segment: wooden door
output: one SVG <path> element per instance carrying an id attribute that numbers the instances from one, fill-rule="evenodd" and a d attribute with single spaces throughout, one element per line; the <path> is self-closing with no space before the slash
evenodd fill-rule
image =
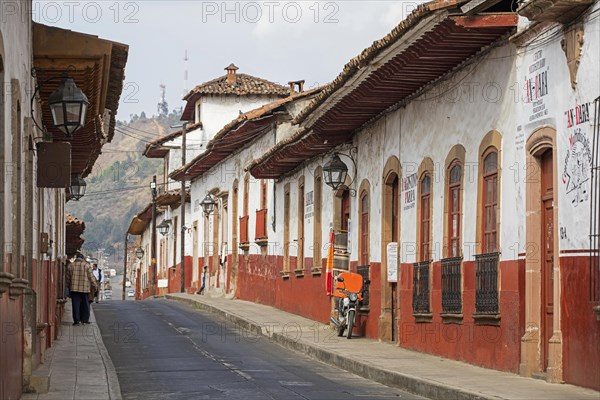
<path id="1" fill-rule="evenodd" d="M 542 314 L 541 319 L 542 323 L 541 338 L 543 340 L 542 351 L 543 368 L 544 372 L 548 368 L 549 342 L 553 332 L 553 304 L 554 300 L 553 291 L 554 237 L 553 198 L 553 158 L 552 151 L 548 150 L 541 156 L 541 193 L 542 215 L 541 239 L 542 275 L 542 286 L 541 290 L 542 300 Z"/>

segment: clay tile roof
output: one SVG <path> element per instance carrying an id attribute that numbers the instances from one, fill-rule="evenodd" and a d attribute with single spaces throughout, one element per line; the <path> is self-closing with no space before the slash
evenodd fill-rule
<path id="1" fill-rule="evenodd" d="M 182 135 L 182 129 L 171 133 L 158 138 L 154 140 L 147 144 L 143 155 L 149 158 L 163 158 L 168 153 L 169 149 L 161 147 L 166 142 L 177 138 Z M 186 132 L 192 131 L 198 128 L 202 128 L 202 122 L 187 125 Z"/>
<path id="2" fill-rule="evenodd" d="M 205 151 L 197 156 L 185 165 L 180 167 L 169 175 L 170 178 L 179 181 L 183 179 L 194 179 L 249 143 L 259 135 L 263 133 L 265 128 L 276 118 L 281 107 L 287 104 L 319 93 L 325 86 L 298 93 L 290 94 L 286 97 L 241 114 L 221 129 L 208 143 Z"/>
<path id="3" fill-rule="evenodd" d="M 374 41 L 372 45 L 364 50 L 357 56 L 353 58 L 344 66 L 342 71 L 327 88 L 320 93 L 293 121 L 294 124 L 300 124 L 335 92 L 339 89 L 361 68 L 367 65 L 372 59 L 398 40 L 411 28 L 427 16 L 438 10 L 452 8 L 468 0 L 434 0 L 418 5 L 406 19 L 402 21 L 389 33 L 381 39 Z"/>
<path id="4" fill-rule="evenodd" d="M 260 78 L 245 74 L 236 74 L 236 82 L 232 84 L 227 83 L 227 74 L 197 86 L 188 93 L 183 100 L 187 100 L 194 95 L 228 94 L 235 95 L 266 95 L 289 96 L 289 87 L 280 85 L 276 83 Z"/>
<path id="5" fill-rule="evenodd" d="M 77 218 L 72 215 L 67 213 L 66 215 L 65 213 L 65 223 L 68 225 L 80 225 L 85 228 L 85 224 L 84 221 Z"/>

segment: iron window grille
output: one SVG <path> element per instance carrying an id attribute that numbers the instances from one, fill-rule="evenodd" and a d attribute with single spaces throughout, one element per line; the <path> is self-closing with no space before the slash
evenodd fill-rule
<path id="1" fill-rule="evenodd" d="M 498 273 L 499 257 L 498 252 L 475 255 L 476 265 L 476 314 L 487 315 L 494 315 L 499 313 Z"/>
<path id="2" fill-rule="evenodd" d="M 429 270 L 431 261 L 424 261 L 413 264 L 413 314 L 430 314 L 429 277 Z"/>
<path id="3" fill-rule="evenodd" d="M 462 257 L 452 257 L 452 258 L 441 259 L 442 279 L 442 313 L 447 314 L 462 314 L 462 292 L 461 288 L 462 284 L 462 275 L 461 271 Z"/>

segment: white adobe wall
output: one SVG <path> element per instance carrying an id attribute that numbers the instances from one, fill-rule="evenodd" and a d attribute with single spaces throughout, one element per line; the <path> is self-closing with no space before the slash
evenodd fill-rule
<path id="1" fill-rule="evenodd" d="M 546 72 L 548 81 L 548 94 L 539 98 L 538 104 L 528 103 L 522 89 L 517 103 L 518 119 L 517 131 L 520 169 L 519 174 L 521 193 L 525 193 L 525 150 L 523 145 L 534 131 L 541 127 L 556 128 L 557 143 L 554 155 L 557 167 L 558 197 L 558 236 L 560 250 L 590 249 L 589 239 L 591 176 L 591 151 L 593 136 L 594 101 L 600 94 L 600 84 L 598 73 L 600 66 L 600 21 L 597 16 L 600 4 L 596 3 L 584 16 L 584 34 L 580 63 L 577 73 L 577 86 L 572 88 L 565 54 L 561 46 L 561 41 L 564 37 L 563 28 L 558 25 L 537 40 L 520 49 L 521 61 L 518 77 L 520 89 L 525 87 L 526 80 Z M 567 114 L 578 109 L 589 112 L 587 121 L 569 126 Z M 524 231 L 525 221 L 523 217 L 519 229 Z"/>
<path id="2" fill-rule="evenodd" d="M 466 149 L 466 164 L 472 166 L 477 165 L 479 146 L 483 137 L 490 131 L 495 129 L 503 135 L 503 143 L 513 143 L 517 123 L 511 96 L 490 97 L 486 100 L 481 89 L 501 87 L 503 93 L 510 93 L 510 87 L 516 80 L 513 64 L 514 48 L 508 46 L 493 51 L 480 62 L 467 67 L 453 78 L 444 88 L 459 84 L 460 93 L 427 99 L 446 90 L 439 87 L 416 99 L 405 108 L 394 111 L 365 128 L 355 137 L 354 144 L 359 149 L 356 157 L 357 173 L 352 188 L 358 190 L 363 179 L 368 179 L 371 187 L 370 196 L 370 262 L 381 262 L 381 184 L 384 165 L 390 156 L 395 155 L 401 161 L 403 177 L 416 172 L 424 157 L 431 157 L 436 167 L 433 184 L 433 239 L 439 250 L 443 236 L 444 182 L 441 174 L 448 153 L 455 144 L 462 144 Z M 325 155 L 309 162 L 306 166 L 277 184 L 278 197 L 281 201 L 277 211 L 278 240 L 283 241 L 283 189 L 286 183 L 290 183 L 291 208 L 290 213 L 290 240 L 297 238 L 297 181 L 300 174 L 305 174 L 305 193 L 313 189 L 312 171 L 319 165 L 324 165 L 331 155 Z M 500 200 L 502 228 L 499 245 L 504 249 L 519 241 L 518 220 L 513 206 L 516 195 L 514 184 L 510 185 L 505 170 Z M 470 177 L 465 174 L 463 234 L 465 260 L 473 260 L 476 227 L 474 214 L 477 198 L 477 175 Z M 401 256 L 401 262 L 414 262 L 416 258 L 413 250 L 416 239 L 416 207 L 411 208 L 401 200 L 401 240 L 405 250 Z M 333 221 L 333 192 L 324 184 L 323 193 L 322 241 L 325 246 L 329 236 L 330 225 Z M 351 198 L 351 261 L 358 261 L 358 202 L 360 194 Z M 514 151 L 510 146 L 502 149 L 501 168 L 515 163 Z M 305 228 L 307 243 L 312 243 L 312 225 L 306 224 Z M 312 257 L 312 248 L 305 245 L 305 257 Z M 503 251 L 502 258 L 513 258 L 511 253 Z M 474 86 L 474 97 L 468 95 Z M 343 157 L 343 161 L 351 167 L 350 162 Z M 434 257 L 437 261 L 441 256 L 439 252 Z M 348 147 L 341 152 L 348 154 Z"/>
<path id="3" fill-rule="evenodd" d="M 257 108 L 265 104 L 270 103 L 280 98 L 273 96 L 252 95 L 246 96 L 220 95 L 214 95 L 210 96 L 204 96 L 195 103 L 196 111 L 200 104 L 200 117 L 203 127 L 203 135 L 201 139 L 206 142 L 209 140 L 227 124 L 239 116 L 240 112 L 243 113 Z"/>
<path id="4" fill-rule="evenodd" d="M 238 179 L 238 218 L 243 215 L 244 181 L 245 172 L 244 168 L 251 162 L 262 155 L 276 143 L 296 132 L 297 128 L 292 126 L 288 123 L 282 123 L 247 146 L 241 151 L 228 158 L 191 183 L 192 221 L 198 221 L 198 243 L 204 243 L 207 236 L 211 242 L 213 236 L 212 217 L 210 221 L 208 236 L 204 231 L 204 218 L 200 203 L 205 197 L 207 192 L 215 189 L 228 192 L 228 215 L 229 221 L 227 231 L 228 254 L 231 254 L 232 232 L 232 223 L 238 224 L 238 221 L 232 221 L 233 199 L 233 182 Z M 273 230 L 272 223 L 275 209 L 278 214 L 283 208 L 283 196 L 277 193 L 277 200 L 273 196 L 273 180 L 268 180 L 267 185 L 268 208 L 267 225 L 269 244 L 269 255 L 275 254 L 283 254 L 281 247 L 282 240 L 277 236 L 281 231 L 281 223 L 282 215 L 276 214 L 276 231 Z M 256 212 L 260 207 L 260 180 L 250 176 L 250 192 L 248 208 L 249 218 L 248 232 L 250 243 L 249 254 L 260 254 L 260 247 L 254 243 L 256 224 Z M 287 106 L 292 115 L 296 115 L 298 111 L 311 100 L 304 99 Z M 198 245 L 198 257 L 204 257 L 204 247 Z M 218 249 L 222 248 L 221 242 Z"/>

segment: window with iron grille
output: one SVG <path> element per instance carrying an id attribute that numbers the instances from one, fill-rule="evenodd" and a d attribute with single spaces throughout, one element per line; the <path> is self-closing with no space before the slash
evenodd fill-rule
<path id="1" fill-rule="evenodd" d="M 426 314 L 430 313 L 429 278 L 429 273 L 430 261 L 421 261 L 423 262 L 414 263 L 413 268 L 413 314 Z"/>
<path id="2" fill-rule="evenodd" d="M 496 252 L 498 247 L 497 242 L 497 216 L 498 194 L 498 154 L 495 148 L 493 148 L 484 154 L 483 189 L 483 253 L 489 253 Z"/>
<path id="3" fill-rule="evenodd" d="M 421 178 L 420 207 L 420 235 L 421 233 L 420 242 L 421 245 L 420 250 L 420 261 L 429 260 L 430 256 L 430 247 L 431 235 L 430 237 L 431 209 L 430 201 L 431 199 L 431 176 L 427 173 Z"/>
<path id="4" fill-rule="evenodd" d="M 459 257 L 461 248 L 461 196 L 462 168 L 460 162 L 456 161 L 449 167 L 448 194 L 448 241 L 447 245 L 448 251 L 448 257 Z"/>
<path id="5" fill-rule="evenodd" d="M 475 256 L 476 264 L 476 309 L 475 314 L 490 315 L 494 315 L 499 313 L 498 271 L 499 257 L 499 252 L 488 253 Z"/>
<path id="6" fill-rule="evenodd" d="M 359 244 L 360 250 L 359 254 L 360 262 L 363 264 L 367 264 L 369 261 L 369 250 L 370 246 L 369 235 L 369 195 L 367 191 L 363 191 L 360 198 L 360 224 L 359 228 L 360 232 Z"/>
<path id="7" fill-rule="evenodd" d="M 357 273 L 361 275 L 363 279 L 363 288 L 364 290 L 363 295 L 363 299 L 360 303 L 360 308 L 369 308 L 369 288 L 370 284 L 365 282 L 370 279 L 369 276 L 369 271 L 370 267 L 369 265 L 365 265 L 363 266 L 358 266 L 357 269 Z"/>
<path id="8" fill-rule="evenodd" d="M 462 314 L 462 276 L 461 271 L 462 257 L 452 257 L 452 258 L 441 259 L 442 279 L 442 313 L 447 314 Z"/>

